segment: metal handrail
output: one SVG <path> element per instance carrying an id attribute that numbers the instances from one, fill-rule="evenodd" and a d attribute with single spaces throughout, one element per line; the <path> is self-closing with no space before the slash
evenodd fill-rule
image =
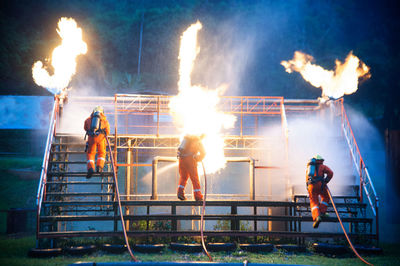
<path id="1" fill-rule="evenodd" d="M 363 189 L 373 213 L 378 220 L 378 215 L 377 215 L 379 204 L 379 199 L 375 189 L 371 178 L 367 168 L 364 161 L 362 157 L 357 143 L 355 138 L 346 112 L 343 103 L 343 99 L 338 99 L 340 100 L 335 101 L 335 105 L 340 105 L 340 113 L 342 120 L 341 124 L 344 136 L 348 145 L 354 164 L 356 169 L 359 174 L 360 180 L 360 202 L 363 198 Z"/>
<path id="2" fill-rule="evenodd" d="M 56 125 L 58 116 L 59 100 L 56 96 L 55 99 L 50 119 L 49 129 L 48 131 L 46 145 L 41 169 L 41 173 L 38 188 L 36 201 L 37 207 L 37 235 L 39 232 L 39 220 L 43 198 L 45 193 L 45 189 L 47 178 L 47 174 L 49 158 L 52 144 L 54 135 L 56 129 Z"/>

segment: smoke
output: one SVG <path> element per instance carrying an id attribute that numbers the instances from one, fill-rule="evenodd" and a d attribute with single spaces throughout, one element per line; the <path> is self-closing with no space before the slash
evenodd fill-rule
<path id="1" fill-rule="evenodd" d="M 271 122 L 262 129 L 262 134 L 266 140 L 262 146 L 263 152 L 260 157 L 260 165 L 277 167 L 277 169 L 264 170 L 263 174 L 269 177 L 263 179 L 266 194 L 272 193 L 273 198 L 283 199 L 292 194 L 307 194 L 306 187 L 306 167 L 307 163 L 314 155 L 319 154 L 325 159 L 324 163 L 333 170 L 334 174 L 333 178 L 329 184 L 333 194 L 338 195 L 348 195 L 350 187 L 356 184 L 357 180 L 353 173 L 352 163 L 348 149 L 340 132 L 340 125 L 338 119 L 334 119 L 331 114 L 329 109 L 324 109 L 319 112 L 311 114 L 288 116 L 288 123 L 289 131 L 287 155 L 286 154 L 285 138 L 283 137 L 281 124 L 277 122 L 275 123 Z"/>
<path id="2" fill-rule="evenodd" d="M 222 86 L 227 86 L 226 95 L 239 95 L 242 80 L 246 75 L 245 70 L 249 65 L 253 59 L 255 47 L 255 43 L 256 33 L 249 31 L 245 31 L 239 26 L 241 19 L 236 18 L 222 22 L 218 22 L 218 26 L 214 26 L 207 27 L 208 23 L 204 22 L 202 31 L 199 34 L 198 40 L 201 51 L 196 59 L 193 74 L 193 84 L 200 84 L 210 88 L 216 88 Z"/>

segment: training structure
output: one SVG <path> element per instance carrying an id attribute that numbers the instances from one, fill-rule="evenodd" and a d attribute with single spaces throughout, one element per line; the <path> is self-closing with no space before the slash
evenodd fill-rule
<path id="1" fill-rule="evenodd" d="M 38 246 L 53 245 L 56 239 L 72 237 L 100 237 L 123 236 L 109 155 L 115 158 L 124 217 L 128 235 L 134 237 L 170 237 L 175 240 L 182 236 L 199 236 L 200 207 L 203 203 L 194 201 L 191 195 L 191 184 L 186 187 L 187 201 L 180 201 L 175 197 L 178 178 L 176 152 L 180 138 L 169 111 L 170 96 L 156 95 L 125 95 L 117 94 L 113 97 L 69 97 L 67 102 L 65 98 L 56 95 L 51 117 L 37 197 L 37 232 Z M 235 128 L 229 130 L 224 136 L 227 165 L 222 171 L 208 176 L 209 191 L 207 195 L 204 236 L 250 237 L 261 236 L 273 239 L 286 239 L 300 244 L 309 239 L 335 239 L 344 237 L 337 224 L 338 220 L 333 213 L 332 205 L 327 209 L 331 216 L 325 219 L 319 230 L 313 230 L 308 197 L 305 193 L 305 171 L 306 161 L 302 162 L 303 171 L 298 174 L 302 188 L 293 181 L 293 175 L 290 171 L 291 159 L 290 119 L 301 116 L 320 116 L 337 129 L 335 140 L 348 158 L 346 167 L 351 167 L 353 174 L 344 194 L 337 195 L 334 199 L 351 238 L 379 242 L 378 219 L 378 198 L 349 123 L 342 99 L 322 104 L 316 100 L 287 100 L 282 97 L 233 97 L 221 97 L 220 105 L 223 111 L 237 116 Z M 98 105 L 102 105 L 111 127 L 111 153 L 107 154 L 105 172 L 96 174 L 90 179 L 86 179 L 86 160 L 83 121 L 74 120 L 82 130 L 79 134 L 69 132 L 63 124 L 72 111 L 81 113 L 82 118 L 89 116 L 91 110 Z M 279 129 L 274 134 L 263 131 L 263 127 L 270 124 Z"/>

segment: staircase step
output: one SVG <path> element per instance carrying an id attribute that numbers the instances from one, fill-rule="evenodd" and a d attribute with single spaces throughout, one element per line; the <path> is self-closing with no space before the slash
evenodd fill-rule
<path id="1" fill-rule="evenodd" d="M 84 196 L 88 197 L 93 196 L 109 196 L 114 194 L 115 193 L 101 192 L 63 192 L 47 192 L 46 195 L 49 196 L 61 196 L 65 197 Z"/>
<path id="2" fill-rule="evenodd" d="M 49 163 L 50 165 L 57 164 L 82 164 L 86 165 L 87 163 L 86 159 L 85 161 L 50 161 Z M 112 162 L 108 161 L 105 161 L 105 164 L 109 164 Z"/>
<path id="3" fill-rule="evenodd" d="M 47 207 L 56 206 L 109 206 L 114 204 L 118 204 L 116 200 L 115 202 L 113 201 L 67 201 L 69 202 L 63 201 L 51 201 L 47 200 L 42 202 L 43 206 Z"/>
<path id="4" fill-rule="evenodd" d="M 51 182 L 47 182 L 46 185 L 111 185 L 115 183 L 113 182 L 99 182 L 81 181 L 49 181 Z"/>
<path id="5" fill-rule="evenodd" d="M 334 201 L 336 199 L 344 199 L 342 200 L 346 199 L 357 200 L 359 199 L 358 196 L 333 196 Z M 294 198 L 295 203 L 297 199 L 305 199 L 308 203 L 309 201 L 309 196 L 307 195 L 295 195 Z"/>
<path id="6" fill-rule="evenodd" d="M 86 154 L 86 152 L 84 151 L 51 151 L 51 154 L 55 155 L 66 154 L 72 155 L 73 154 Z"/>
<path id="7" fill-rule="evenodd" d="M 88 172 L 49 172 L 48 171 L 47 176 L 56 176 L 73 177 L 86 177 L 87 173 Z M 109 176 L 113 176 L 113 172 L 104 172 L 100 173 L 94 172 L 92 178 L 94 177 Z"/>
<path id="8" fill-rule="evenodd" d="M 261 221 L 270 221 L 303 222 L 313 222 L 312 217 L 302 216 L 280 216 L 258 215 L 231 215 L 227 214 L 223 215 L 216 215 L 204 215 L 204 220 L 245 220 L 250 221 L 254 220 Z M 102 221 L 115 219 L 120 220 L 119 216 L 114 217 L 109 215 L 58 215 L 56 216 L 41 216 L 40 220 L 44 222 L 65 221 L 89 221 L 102 220 Z M 152 214 L 148 215 L 124 215 L 124 220 L 170 220 L 174 219 L 179 220 L 200 220 L 201 216 L 200 215 L 158 214 Z M 341 218 L 344 223 L 350 222 L 355 223 L 367 223 L 372 224 L 372 219 L 366 218 Z M 338 219 L 335 217 L 324 218 L 323 222 L 328 222 L 337 223 Z"/>
<path id="9" fill-rule="evenodd" d="M 280 237 L 299 237 L 322 238 L 345 238 L 344 233 L 318 232 L 298 232 L 276 231 L 214 231 L 204 231 L 204 236 L 236 236 L 240 237 L 253 236 Z M 53 238 L 76 237 L 91 237 L 114 236 L 120 237 L 123 233 L 122 231 L 99 231 L 92 230 L 88 231 L 74 231 L 52 232 L 38 232 L 38 238 Z M 176 236 L 200 236 L 200 231 L 177 231 L 173 230 L 169 231 L 148 231 L 128 231 L 127 234 L 133 237 L 163 237 L 167 236 L 171 237 Z M 376 234 L 351 234 L 350 232 L 349 237 L 353 238 L 358 237 L 372 239 L 376 239 Z"/>
<path id="10" fill-rule="evenodd" d="M 58 147 L 62 146 L 71 147 L 83 147 L 83 149 L 86 145 L 86 142 L 73 142 L 69 143 L 52 143 L 52 147 Z M 110 146 L 113 147 L 113 143 L 110 142 Z"/>
<path id="11" fill-rule="evenodd" d="M 207 200 L 206 203 L 207 206 L 217 206 L 222 207 L 227 206 L 250 207 L 309 207 L 308 203 L 283 202 L 265 201 L 246 201 L 224 200 Z M 127 206 L 202 206 L 202 201 L 197 201 L 163 200 L 121 200 L 122 205 Z M 54 206 L 77 205 L 81 205 L 83 201 L 45 201 L 44 204 L 50 204 Z M 366 207 L 366 203 L 339 203 L 335 205 L 339 208 L 352 206 L 358 208 L 362 207 Z M 93 205 L 96 205 L 96 201 L 92 201 Z M 85 202 L 86 205 L 89 202 Z M 297 209 L 296 212 L 300 212 Z"/>

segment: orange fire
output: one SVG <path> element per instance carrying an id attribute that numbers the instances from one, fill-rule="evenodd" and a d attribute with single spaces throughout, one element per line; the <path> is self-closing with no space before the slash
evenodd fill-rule
<path id="1" fill-rule="evenodd" d="M 86 54 L 87 50 L 87 45 L 82 39 L 82 29 L 77 27 L 77 24 L 74 19 L 62 17 L 58 23 L 57 33 L 62 38 L 62 44 L 55 48 L 52 53 L 51 64 L 54 69 L 54 74 L 50 75 L 41 61 L 37 61 L 33 66 L 32 71 L 33 78 L 36 84 L 45 88 L 53 94 L 59 94 L 63 89 L 67 87 L 76 70 L 76 57 L 81 54 Z"/>
<path id="2" fill-rule="evenodd" d="M 182 137 L 187 134 L 199 135 L 204 134 L 203 144 L 206 151 L 206 155 L 204 162 L 207 173 L 213 173 L 225 167 L 226 162 L 224 154 L 224 140 L 222 132 L 225 129 L 232 128 L 236 120 L 236 116 L 225 114 L 217 108 L 220 100 L 220 96 L 225 89 L 222 87 L 213 90 L 202 87 L 199 85 L 192 85 L 191 80 L 191 73 L 194 65 L 194 61 L 200 50 L 197 44 L 197 33 L 202 27 L 201 22 L 193 24 L 182 34 L 180 47 L 179 58 L 180 62 L 178 87 L 179 91 L 178 95 L 172 98 L 169 106 L 171 114 L 174 118 L 174 122 L 182 134 Z"/>
<path id="3" fill-rule="evenodd" d="M 338 60 L 335 61 L 336 66 L 334 71 L 325 69 L 318 65 L 313 64 L 314 58 L 310 55 L 297 51 L 296 51 L 292 60 L 288 61 L 282 61 L 281 63 L 289 74 L 295 71 L 299 72 L 307 82 L 316 87 L 320 87 L 322 90 L 322 97 L 324 98 L 331 97 L 336 99 L 341 97 L 346 94 L 346 95 L 354 93 L 358 88 L 358 82 L 360 78 L 368 79 L 371 76 L 369 72 L 370 68 L 350 52 L 343 63 Z"/>

